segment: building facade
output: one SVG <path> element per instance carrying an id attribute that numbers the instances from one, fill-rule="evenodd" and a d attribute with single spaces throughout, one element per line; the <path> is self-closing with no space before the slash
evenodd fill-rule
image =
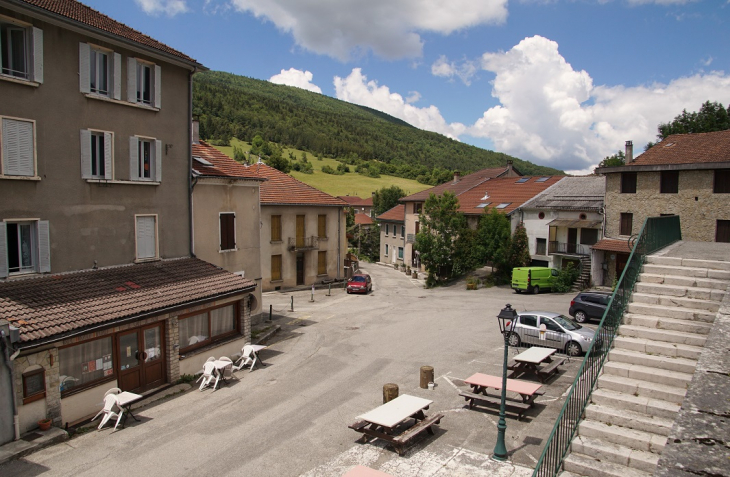
<path id="1" fill-rule="evenodd" d="M 405 247 L 406 243 L 405 224 L 405 204 L 400 204 L 380 215 L 376 219 L 380 226 L 380 262 L 401 266 L 405 264 Z"/>

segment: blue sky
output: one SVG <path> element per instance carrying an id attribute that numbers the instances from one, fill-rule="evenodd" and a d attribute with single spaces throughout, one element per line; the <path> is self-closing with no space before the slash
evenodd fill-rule
<path id="1" fill-rule="evenodd" d="M 636 151 L 655 138 L 657 124 L 670 121 L 684 109 L 695 111 L 706 99 L 730 105 L 730 0 L 212 0 L 81 0 L 92 7 L 195 58 L 208 68 L 300 87 L 381 110 L 421 128 L 441 133 L 464 142 L 506 153 L 522 159 L 574 173 L 588 173 L 604 157 L 623 149 L 626 140 L 632 140 Z"/>

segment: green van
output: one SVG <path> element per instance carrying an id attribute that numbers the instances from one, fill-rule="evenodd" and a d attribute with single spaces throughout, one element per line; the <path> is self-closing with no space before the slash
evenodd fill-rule
<path id="1" fill-rule="evenodd" d="M 512 270 L 512 283 L 511 287 L 518 293 L 525 291 L 536 294 L 543 290 L 551 290 L 554 281 L 558 275 L 558 270 L 546 267 L 519 267 Z"/>

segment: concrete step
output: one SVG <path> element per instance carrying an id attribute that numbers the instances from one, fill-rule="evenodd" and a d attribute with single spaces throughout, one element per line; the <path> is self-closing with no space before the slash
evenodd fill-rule
<path id="1" fill-rule="evenodd" d="M 639 364 L 633 364 L 625 362 L 614 361 L 610 359 L 604 365 L 604 373 L 649 382 L 686 389 L 694 374 L 656 368 Z"/>
<path id="2" fill-rule="evenodd" d="M 635 293 L 650 295 L 656 295 L 665 297 L 669 296 L 716 302 L 721 302 L 726 294 L 725 290 L 711 288 L 697 287 L 691 287 L 680 285 L 673 285 L 638 281 L 635 286 Z M 694 308 L 702 308 L 695 306 L 690 306 Z"/>
<path id="3" fill-rule="evenodd" d="M 591 402 L 602 406 L 615 408 L 617 413 L 623 412 L 625 410 L 652 415 L 667 419 L 674 420 L 680 408 L 680 404 L 671 403 L 666 401 L 638 396 L 629 395 L 606 389 L 594 389 L 591 398 Z"/>
<path id="4" fill-rule="evenodd" d="M 685 397 L 687 390 L 686 385 L 681 387 L 651 382 L 643 380 L 639 380 L 613 374 L 604 373 L 598 378 L 597 387 L 636 396 L 662 400 L 674 403 L 682 403 Z"/>
<path id="5" fill-rule="evenodd" d="M 633 411 L 623 410 L 619 412 L 614 408 L 593 404 L 586 406 L 585 414 L 586 418 L 595 421 L 602 422 L 608 425 L 618 426 L 661 435 L 666 436 L 670 434 L 674 421 L 670 419 L 663 418 Z"/>
<path id="6" fill-rule="evenodd" d="M 691 277 L 716 279 L 723 280 L 730 280 L 730 271 L 726 270 L 712 269 L 693 267 L 679 267 L 645 263 L 642 268 L 642 273 Z"/>
<path id="7" fill-rule="evenodd" d="M 649 273 L 641 273 L 637 283 L 650 283 L 684 287 L 693 287 L 717 290 L 727 290 L 729 284 L 727 280 L 692 277 L 688 277 L 677 275 L 664 275 Z"/>
<path id="8" fill-rule="evenodd" d="M 564 460 L 563 467 L 566 471 L 583 476 L 598 477 L 651 477 L 654 472 L 646 472 L 610 462 L 606 462 L 578 453 L 570 453 Z"/>
<path id="9" fill-rule="evenodd" d="M 706 269 L 730 271 L 730 261 L 709 260 L 674 257 L 670 257 L 654 255 L 647 256 L 646 262 L 650 264 L 677 267 L 700 268 Z"/>
<path id="10" fill-rule="evenodd" d="M 628 331 L 622 332 L 623 327 L 641 328 L 648 330 L 664 331 L 668 332 L 666 341 L 671 341 L 700 346 L 704 345 L 704 340 L 698 341 L 709 333 L 713 324 L 705 322 L 654 316 L 631 313 L 626 313 L 623 318 L 623 324 L 619 328 L 619 333 L 628 336 L 644 337 L 651 339 L 659 338 L 656 334 L 649 336 L 644 335 L 640 336 Z"/>
<path id="11" fill-rule="evenodd" d="M 669 318 L 697 321 L 708 323 L 714 323 L 716 315 L 716 310 L 715 312 L 704 309 L 695 309 L 655 304 L 643 303 L 633 301 L 627 306 L 627 311 L 630 313 Z M 632 300 L 636 295 L 634 293 Z"/>
<path id="12" fill-rule="evenodd" d="M 670 342 L 657 341 L 653 339 L 639 338 L 618 335 L 614 340 L 614 348 L 620 349 L 624 349 L 656 355 L 661 355 L 673 357 L 678 357 L 695 360 L 698 360 L 703 351 L 703 347 Z"/>
<path id="13" fill-rule="evenodd" d="M 711 300 L 697 299 L 679 296 L 658 295 L 652 294 L 634 292 L 631 297 L 632 303 L 637 303 L 648 304 L 653 306 L 657 305 L 667 307 L 676 307 L 684 309 L 699 310 L 709 311 L 715 313 L 719 310 L 720 302 Z"/>
<path id="14" fill-rule="evenodd" d="M 671 371 L 693 375 L 698 361 L 685 358 L 673 357 L 662 355 L 653 355 L 641 352 L 618 348 L 614 348 L 609 353 L 609 360 L 612 362 L 619 362 Z"/>
<path id="15" fill-rule="evenodd" d="M 651 473 L 656 469 L 659 455 L 654 453 L 639 450 L 616 443 L 609 442 L 603 439 L 579 435 L 571 443 L 571 451 L 598 459 L 602 462 L 609 462 Z"/>

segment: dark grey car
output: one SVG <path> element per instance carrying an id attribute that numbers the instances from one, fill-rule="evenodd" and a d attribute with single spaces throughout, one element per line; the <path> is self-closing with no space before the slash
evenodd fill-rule
<path id="1" fill-rule="evenodd" d="M 604 314 L 611 297 L 611 293 L 605 292 L 585 291 L 579 293 L 571 302 L 569 310 L 569 314 L 575 318 L 578 323 L 584 323 L 592 318 L 600 320 Z"/>
<path id="2" fill-rule="evenodd" d="M 509 337 L 509 344 L 514 347 L 524 344 L 553 348 L 564 352 L 570 356 L 575 356 L 587 352 L 594 337 L 594 330 L 582 326 L 565 316 L 557 313 L 538 311 L 518 312 L 518 316 L 514 330 Z"/>

